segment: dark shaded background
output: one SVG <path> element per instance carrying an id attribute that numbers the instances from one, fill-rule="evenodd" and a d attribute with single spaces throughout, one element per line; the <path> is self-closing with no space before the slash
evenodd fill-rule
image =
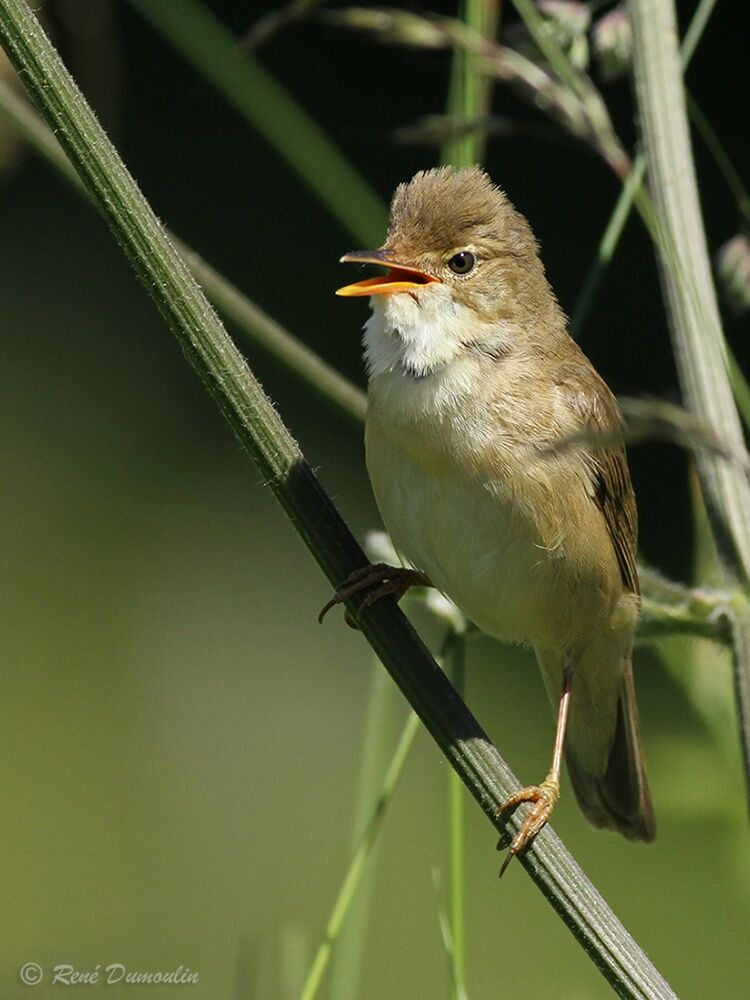
<path id="1" fill-rule="evenodd" d="M 202 976 L 190 997 L 291 997 L 295 956 L 316 944 L 346 863 L 369 659 L 362 641 L 333 618 L 320 630 L 314 620 L 328 589 L 187 365 L 99 218 L 44 165 L 23 157 L 2 176 L 0 254 L 0 442 L 5 488 L 0 495 L 3 633 L 7 668 L 0 775 L 7 803 L 1 871 L 5 908 L 0 994 L 28 996 L 17 975 L 23 962 L 71 962 L 84 969 L 116 960 L 143 970 L 188 965 Z M 336 260 L 352 244 L 289 169 L 125 4 L 71 0 L 47 7 L 49 29 L 160 217 L 255 300 L 361 385 L 359 330 L 366 309 L 331 297 L 343 274 Z M 734 734 L 712 732 L 655 655 L 642 652 L 638 681 L 661 836 L 649 849 L 589 830 L 566 795 L 555 826 L 682 997 L 741 996 L 747 982 L 748 840 Z M 385 199 L 398 181 L 435 162 L 435 150 L 394 144 L 393 129 L 444 107 L 449 57 L 382 47 L 314 22 L 291 27 L 262 51 L 262 59 L 326 129 Z M 362 992 L 367 998 L 443 996 L 448 988 L 430 870 L 444 866 L 446 767 L 425 738 L 412 759 L 384 831 Z M 469 996 L 606 997 L 610 992 L 519 869 L 497 887 L 491 831 L 469 806 Z M 492 139 L 486 167 L 533 224 L 558 298 L 570 311 L 619 188 L 593 154 L 560 135 Z M 651 246 L 635 220 L 629 227 L 582 336 L 585 348 L 616 393 L 679 398 Z M 531 781 L 546 766 L 552 727 L 531 656 L 479 639 L 472 645 L 468 700 L 520 775 Z M 357 533 L 378 525 L 363 469 L 361 439 L 252 351 L 250 361 Z M 723 2 L 715 13 L 688 74 L 688 84 L 740 170 L 746 174 L 747 9 Z M 668 445 L 648 445 L 631 451 L 644 557 L 673 577 L 690 579 L 693 554 L 686 456 Z M 711 251 L 739 228 L 734 202 L 699 142 L 696 155 Z M 728 664 L 714 650 L 672 644 L 671 655 L 706 667 L 705 698 L 729 718 Z M 620 134 L 631 144 L 634 134 L 630 88 L 623 82 L 604 90 Z M 213 3 L 212 7 L 239 36 L 269 4 Z M 496 91 L 496 112 L 525 122 L 545 120 L 504 90 Z M 747 324 L 727 318 L 727 337 L 748 371 Z M 695 5 L 680 4 L 683 27 Z"/>

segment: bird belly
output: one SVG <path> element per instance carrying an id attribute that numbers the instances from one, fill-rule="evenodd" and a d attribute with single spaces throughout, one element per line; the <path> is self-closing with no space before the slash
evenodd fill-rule
<path id="1" fill-rule="evenodd" d="M 426 448 L 406 452 L 389 436 L 370 430 L 367 437 L 367 465 L 381 516 L 401 557 L 427 574 L 434 585 L 452 599 L 463 612 L 484 631 L 502 640 L 560 649 L 567 645 L 575 631 L 575 619 L 580 616 L 581 589 L 571 571 L 565 545 L 547 545 L 532 514 L 524 504 L 516 503 L 490 479 L 462 470 Z"/>

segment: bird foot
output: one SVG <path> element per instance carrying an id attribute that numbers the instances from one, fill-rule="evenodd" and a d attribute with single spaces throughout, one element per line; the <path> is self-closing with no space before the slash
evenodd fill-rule
<path id="1" fill-rule="evenodd" d="M 521 826 L 508 847 L 508 852 L 499 872 L 499 878 L 503 875 L 514 856 L 526 850 L 530 845 L 549 819 L 560 796 L 560 787 L 559 778 L 549 775 L 539 786 L 526 786 L 507 798 L 497 810 L 498 814 L 508 811 L 525 802 L 533 804 Z M 503 849 L 507 843 L 502 837 L 498 844 L 498 850 Z"/>
<path id="2" fill-rule="evenodd" d="M 317 619 L 321 624 L 325 616 L 334 606 L 341 604 L 350 597 L 363 590 L 369 590 L 362 600 L 359 607 L 360 612 L 386 596 L 393 596 L 397 602 L 413 586 L 431 586 L 429 579 L 421 572 L 405 567 L 394 567 L 384 563 L 374 563 L 355 571 L 346 578 L 333 596 L 320 611 Z M 353 628 L 359 628 L 350 612 L 345 610 L 345 621 Z"/>

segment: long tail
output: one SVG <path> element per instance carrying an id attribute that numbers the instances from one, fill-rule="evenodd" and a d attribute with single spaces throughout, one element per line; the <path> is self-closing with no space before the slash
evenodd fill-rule
<path id="1" fill-rule="evenodd" d="M 646 772 L 639 730 L 638 711 L 631 662 L 626 662 L 618 704 L 614 739 L 603 775 L 595 775 L 585 769 L 575 755 L 575 743 L 569 743 L 566 749 L 566 759 L 573 787 L 582 811 L 594 825 L 619 831 L 630 839 L 652 841 L 655 836 L 655 819 Z"/>

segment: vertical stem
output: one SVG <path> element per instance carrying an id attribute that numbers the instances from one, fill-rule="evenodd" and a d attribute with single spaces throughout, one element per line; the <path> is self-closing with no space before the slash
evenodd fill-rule
<path id="1" fill-rule="evenodd" d="M 383 782 L 382 788 L 364 827 L 330 915 L 324 934 L 300 993 L 300 1000 L 313 1000 L 316 996 L 330 959 L 333 947 L 340 932 L 365 870 L 368 859 L 372 851 L 389 802 L 402 771 L 419 728 L 419 719 L 414 713 L 410 712 Z"/>
<path id="2" fill-rule="evenodd" d="M 745 443 L 728 373 L 728 362 L 707 249 L 691 151 L 673 0 L 628 0 L 634 39 L 634 66 L 641 127 L 649 165 L 649 180 L 665 239 L 660 242 L 660 274 L 680 381 L 687 407 L 731 449 L 743 454 Z M 745 585 L 750 581 L 750 485 L 743 471 L 705 450 L 696 454 L 696 462 L 717 547 L 723 560 Z M 750 804 L 750 645 L 747 641 L 747 603 L 743 596 L 734 637 L 734 668 L 736 700 L 748 798 Z"/>
<path id="3" fill-rule="evenodd" d="M 458 47 L 454 50 L 447 108 L 448 117 L 452 123 L 461 126 L 474 122 L 477 117 L 489 113 L 493 82 L 489 76 L 478 71 L 476 53 Z M 465 132 L 460 129 L 447 140 L 442 151 L 442 162 L 459 167 L 482 161 L 486 143 L 486 134 L 474 127 Z M 466 25 L 485 38 L 494 38 L 497 28 L 499 0 L 460 0 L 460 16 Z"/>
<path id="4" fill-rule="evenodd" d="M 640 122 L 649 165 L 649 180 L 664 236 L 659 254 L 660 272 L 679 376 L 687 407 L 733 449 L 741 453 L 746 447 L 728 376 L 720 319 L 707 249 L 690 144 L 673 0 L 628 0 L 634 39 L 634 63 Z M 750 484 L 740 471 L 716 456 L 703 452 L 696 457 L 717 542 L 723 555 L 744 582 L 750 581 Z"/>
<path id="5" fill-rule="evenodd" d="M 453 1000 L 460 1000 L 465 994 L 466 954 L 465 914 L 465 788 L 455 772 L 450 772 L 449 780 L 449 915 L 452 943 L 452 974 L 451 991 Z M 445 667 L 450 678 L 459 695 L 463 698 L 465 689 L 465 651 L 466 641 L 464 636 L 450 632 L 445 643 Z"/>
<path id="6" fill-rule="evenodd" d="M 737 722 L 739 730 L 743 765 L 747 787 L 750 788 L 750 740 L 748 736 L 750 729 L 750 602 L 745 594 L 736 594 L 733 599 L 730 611 L 730 624 L 732 636 L 733 673 L 735 690 L 735 701 L 737 708 Z M 750 795 L 748 798 L 750 812 Z"/>
<path id="7" fill-rule="evenodd" d="M 392 789 L 387 783 L 381 790 L 387 750 L 390 745 L 397 706 L 396 700 L 397 690 L 377 659 L 373 658 L 365 724 L 362 738 L 360 772 L 357 788 L 354 823 L 353 850 L 356 858 L 358 844 L 371 824 L 371 817 L 376 813 L 383 813 Z M 364 953 L 374 870 L 377 827 L 371 831 L 369 841 L 371 850 L 362 867 L 360 883 L 351 894 L 349 911 L 341 927 L 332 955 L 329 1000 L 346 1000 L 358 996 L 362 959 Z"/>
<path id="8" fill-rule="evenodd" d="M 450 926 L 451 945 L 449 956 L 451 967 L 451 1000 L 462 1000 L 465 996 L 465 838 L 464 791 L 461 780 L 451 771 L 448 777 L 449 884 L 448 918 Z M 492 89 L 492 80 L 477 71 L 476 54 L 456 47 L 453 57 L 448 104 L 448 118 L 463 124 L 474 121 L 478 115 L 489 112 Z M 483 159 L 486 136 L 476 129 L 464 133 L 460 132 L 447 140 L 442 151 L 442 161 L 457 167 L 467 166 Z M 494 38 L 499 16 L 499 0 L 461 0 L 461 17 L 469 28 L 486 38 Z M 442 650 L 448 674 L 461 697 L 465 686 L 465 637 L 449 630 Z"/>

